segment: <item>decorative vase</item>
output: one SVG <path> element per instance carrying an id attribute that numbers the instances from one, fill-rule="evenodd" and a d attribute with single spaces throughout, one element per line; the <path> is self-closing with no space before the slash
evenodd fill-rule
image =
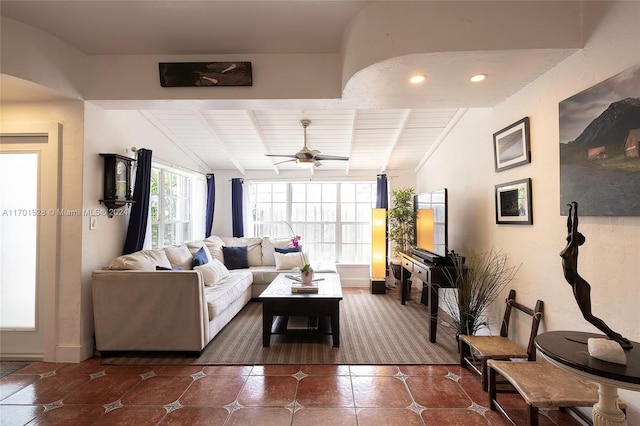
<path id="1" fill-rule="evenodd" d="M 305 285 L 312 285 L 313 275 L 313 270 L 309 270 L 309 271 L 301 273 L 302 284 Z"/>

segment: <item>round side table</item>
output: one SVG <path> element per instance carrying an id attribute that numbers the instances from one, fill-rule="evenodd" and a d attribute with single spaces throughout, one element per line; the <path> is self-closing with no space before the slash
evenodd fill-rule
<path id="1" fill-rule="evenodd" d="M 593 406 L 593 426 L 627 426 L 625 415 L 618 406 L 618 398 L 617 389 L 621 388 L 640 392 L 640 343 L 632 341 L 633 348 L 625 351 L 627 359 L 627 365 L 617 364 L 600 360 L 589 355 L 587 345 L 588 338 L 607 338 L 605 335 L 573 331 L 553 331 L 539 334 L 535 340 L 536 346 L 547 360 L 557 366 L 597 383 L 599 387 L 599 401 Z"/>

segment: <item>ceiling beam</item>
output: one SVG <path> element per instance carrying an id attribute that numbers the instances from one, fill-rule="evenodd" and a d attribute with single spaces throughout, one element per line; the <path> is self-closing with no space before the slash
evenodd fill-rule
<path id="1" fill-rule="evenodd" d="M 426 162 L 448 135 L 455 127 L 460 120 L 465 114 L 469 108 L 462 108 L 458 110 L 440 133 L 430 148 L 424 155 L 420 161 L 414 169 L 414 173 L 417 173 L 424 164 Z"/>
<path id="2" fill-rule="evenodd" d="M 264 135 L 260 126 L 256 118 L 254 113 L 250 110 L 245 110 L 247 116 L 264 150 L 267 154 L 271 154 L 265 141 Z M 280 174 L 280 170 L 278 166 L 272 163 L 272 166 L 276 174 Z"/>
<path id="3" fill-rule="evenodd" d="M 202 113 L 201 111 L 195 111 L 194 114 L 199 120 L 207 130 L 212 137 L 218 144 L 228 159 L 236 168 L 241 174 L 245 175 L 245 170 L 240 163 L 236 157 L 231 153 L 226 145 L 222 139 L 217 133 L 217 132 Z"/>
<path id="4" fill-rule="evenodd" d="M 189 148 L 184 144 L 160 121 L 148 110 L 141 110 L 140 112 L 142 116 L 161 132 L 164 136 L 172 142 L 191 159 L 202 167 L 206 170 L 211 170 L 211 166 L 210 166 L 203 161 Z"/>
<path id="5" fill-rule="evenodd" d="M 350 169 L 351 160 L 353 152 L 353 147 L 355 138 L 356 130 L 356 125 L 358 117 L 358 110 L 354 110 L 353 118 L 352 123 L 351 130 L 351 134 L 349 142 L 349 148 L 348 155 L 349 159 L 347 162 L 345 169 L 345 175 L 349 175 Z"/>
<path id="6" fill-rule="evenodd" d="M 404 116 L 401 121 L 400 125 L 396 134 L 388 151 L 384 157 L 384 159 L 379 171 L 381 173 L 385 172 L 392 154 L 398 144 L 401 137 L 412 114 L 412 110 L 405 110 Z"/>

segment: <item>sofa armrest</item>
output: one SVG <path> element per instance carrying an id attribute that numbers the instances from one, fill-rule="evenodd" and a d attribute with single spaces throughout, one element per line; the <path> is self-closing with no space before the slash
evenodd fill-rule
<path id="1" fill-rule="evenodd" d="M 201 351 L 208 342 L 208 314 L 204 292 L 204 286 L 201 273 L 196 271 L 174 271 L 101 270 L 92 272 L 92 285 L 96 346 L 99 351 L 133 350 L 148 351 L 164 350 L 169 351 Z"/>

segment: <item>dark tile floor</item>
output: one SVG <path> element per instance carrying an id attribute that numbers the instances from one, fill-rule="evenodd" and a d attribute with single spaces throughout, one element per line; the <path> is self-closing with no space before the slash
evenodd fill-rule
<path id="1" fill-rule="evenodd" d="M 455 365 L 378 366 L 316 365 L 225 366 L 164 366 L 134 367 L 101 365 L 101 358 L 97 357 L 78 364 L 33 363 L 0 379 L 0 425 L 7 425 L 212 425 L 425 425 L 508 425 L 500 415 L 487 409 L 487 394 L 482 391 L 478 377 Z M 540 425 L 579 425 L 568 414 L 550 410 L 540 415 Z M 525 424 L 526 407 L 518 395 L 507 395 L 505 401 L 520 424 Z"/>

